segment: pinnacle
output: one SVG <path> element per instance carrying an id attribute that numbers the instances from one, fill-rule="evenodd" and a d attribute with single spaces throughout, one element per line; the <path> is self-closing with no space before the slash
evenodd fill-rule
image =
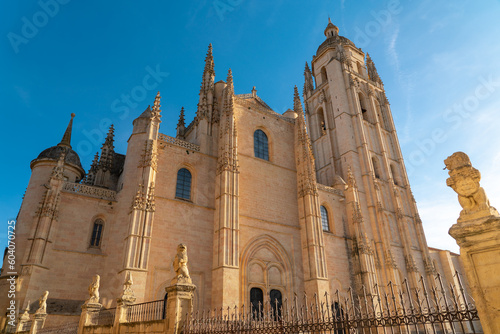
<path id="1" fill-rule="evenodd" d="M 311 71 L 309 67 L 307 60 L 305 63 L 305 68 L 304 72 L 309 72 L 310 74 Z"/>
<path id="2" fill-rule="evenodd" d="M 227 83 L 226 81 L 228 88 L 229 86 L 232 91 L 234 89 L 233 84 L 233 80 L 232 71 L 230 68 L 228 71 L 227 79 Z"/>
<path id="3" fill-rule="evenodd" d="M 184 107 L 182 107 L 180 112 L 179 119 L 177 126 L 179 127 L 180 126 L 185 126 L 185 111 Z"/>
<path id="4" fill-rule="evenodd" d="M 71 118 L 65 132 L 61 141 L 58 145 L 59 146 L 65 146 L 71 148 L 71 140 L 72 130 L 73 118 L 75 117 L 75 113 L 71 113 Z"/>
<path id="5" fill-rule="evenodd" d="M 298 90 L 297 86 L 294 86 L 294 110 L 297 114 L 301 115 L 302 113 L 302 107 Z"/>
<path id="6" fill-rule="evenodd" d="M 160 105 L 161 95 L 160 97 L 160 93 L 159 90 L 156 96 L 154 101 L 153 110 L 155 110 L 159 112 L 161 110 L 159 110 L 161 106 Z"/>

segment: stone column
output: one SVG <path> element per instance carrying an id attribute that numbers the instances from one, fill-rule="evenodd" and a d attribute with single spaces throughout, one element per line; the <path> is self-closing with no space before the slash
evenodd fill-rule
<path id="1" fill-rule="evenodd" d="M 460 248 L 460 257 L 463 263 L 471 291 L 474 298 L 482 326 L 485 334 L 491 334 L 500 333 L 500 216 L 495 208 L 490 206 L 483 188 L 479 186 L 480 175 L 479 171 L 473 168 L 467 155 L 462 152 L 456 152 L 444 161 L 451 177 L 447 179 L 447 185 L 451 187 L 457 192 L 459 201 L 463 209 L 456 223 L 450 228 L 449 233 L 456 241 Z"/>
<path id="2" fill-rule="evenodd" d="M 189 314 L 193 311 L 193 296 L 196 286 L 189 283 L 177 283 L 166 288 L 166 292 L 168 293 L 166 311 L 166 334 L 179 334 L 181 331 Z"/>
<path id="3" fill-rule="evenodd" d="M 85 303 L 82 307 L 82 311 L 79 324 L 78 330 L 78 334 L 82 334 L 83 332 L 83 327 L 87 326 L 96 325 L 97 325 L 97 315 L 99 314 L 100 310 L 102 307 L 102 305 L 98 303 Z"/>
<path id="4" fill-rule="evenodd" d="M 78 328 L 78 334 L 82 334 L 85 326 L 97 325 L 97 316 L 101 310 L 102 306 L 99 302 L 100 275 L 94 275 L 93 280 L 88 289 L 89 293 L 89 297 L 86 301 L 82 307 L 82 311 Z"/>
<path id="5" fill-rule="evenodd" d="M 136 300 L 136 298 L 132 289 L 133 282 L 130 270 L 126 275 L 125 281 L 123 285 L 123 292 L 121 297 L 117 299 L 117 304 L 114 322 L 113 327 L 113 333 L 120 333 L 120 323 L 128 323 L 127 314 L 128 310 L 132 304 L 133 305 Z"/>
<path id="6" fill-rule="evenodd" d="M 193 296 L 196 286 L 192 284 L 192 282 L 187 265 L 188 264 L 187 247 L 185 244 L 179 244 L 177 248 L 177 253 L 173 262 L 173 267 L 176 275 L 171 281 L 171 285 L 165 289 L 169 296 L 167 296 L 166 315 L 165 325 L 166 329 L 165 333 L 170 334 L 179 334 L 182 330 L 188 315 L 193 312 Z"/>

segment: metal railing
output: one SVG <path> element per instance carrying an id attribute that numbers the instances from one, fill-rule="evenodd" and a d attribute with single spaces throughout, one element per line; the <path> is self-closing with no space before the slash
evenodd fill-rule
<path id="1" fill-rule="evenodd" d="M 166 313 L 165 308 L 166 304 L 164 299 L 160 300 L 131 305 L 127 311 L 127 320 L 129 323 L 150 321 L 159 320 L 165 319 Z"/>
<path id="2" fill-rule="evenodd" d="M 398 287 L 390 282 L 386 287 L 375 286 L 368 292 L 364 286 L 355 294 L 351 287 L 344 294 L 337 290 L 332 296 L 326 294 L 320 297 L 315 295 L 311 298 L 306 295 L 302 297 L 295 296 L 291 301 L 285 299 L 280 306 L 276 300 L 274 305 L 267 303 L 250 306 L 237 307 L 190 314 L 184 325 L 184 334 L 264 333 L 296 333 L 375 334 L 382 333 L 387 334 L 404 333 L 408 334 L 483 333 L 479 322 L 477 311 L 471 299 L 465 292 L 457 272 L 456 276 L 458 283 L 445 290 L 441 277 L 437 275 L 435 284 L 431 289 L 427 289 L 422 276 L 416 286 L 411 288 L 406 280 Z M 385 288 L 385 292 L 380 291 Z"/>

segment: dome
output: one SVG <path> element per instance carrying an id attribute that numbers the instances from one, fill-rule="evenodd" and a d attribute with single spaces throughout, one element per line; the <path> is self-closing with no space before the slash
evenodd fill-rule
<path id="1" fill-rule="evenodd" d="M 324 50 L 330 47 L 334 47 L 339 44 L 345 45 L 349 45 L 357 48 L 354 43 L 347 38 L 339 35 L 335 35 L 337 36 L 330 37 L 325 40 L 318 48 L 316 54 L 317 55 L 318 55 Z"/>
<path id="2" fill-rule="evenodd" d="M 62 153 L 66 153 L 65 159 L 65 163 L 72 165 L 83 171 L 83 168 L 81 164 L 80 159 L 78 155 L 75 151 L 70 148 L 66 146 L 58 145 L 59 146 L 54 146 L 46 149 L 41 152 L 36 159 L 33 160 L 32 163 L 38 160 L 46 160 L 44 159 L 52 160 L 57 162 Z"/>

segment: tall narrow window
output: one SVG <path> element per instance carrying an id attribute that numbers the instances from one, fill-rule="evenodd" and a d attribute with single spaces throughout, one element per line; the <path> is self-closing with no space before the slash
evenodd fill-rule
<path id="1" fill-rule="evenodd" d="M 390 167 L 393 180 L 394 184 L 397 185 L 399 184 L 399 178 L 394 165 L 392 164 L 390 164 Z"/>
<path id="2" fill-rule="evenodd" d="M 327 209 L 323 206 L 320 207 L 321 215 L 321 219 L 323 231 L 330 231 L 329 224 L 328 214 Z"/>
<path id="3" fill-rule="evenodd" d="M 362 65 L 360 63 L 356 63 L 357 65 L 357 70 L 360 75 L 363 75 Z"/>
<path id="4" fill-rule="evenodd" d="M 328 81 L 326 69 L 324 66 L 321 70 L 321 84 L 322 84 Z"/>
<path id="5" fill-rule="evenodd" d="M 273 320 L 277 321 L 281 319 L 282 298 L 282 296 L 281 291 L 274 289 L 273 288 L 270 292 L 270 299 L 272 314 Z"/>
<path id="6" fill-rule="evenodd" d="M 178 198 L 189 200 L 191 199 L 190 193 L 191 191 L 191 183 L 192 177 L 190 171 L 185 168 L 182 168 L 178 171 L 177 176 L 176 193 L 175 197 Z"/>
<path id="7" fill-rule="evenodd" d="M 345 319 L 344 311 L 342 307 L 340 306 L 338 302 L 335 302 L 331 305 L 332 313 L 335 322 L 341 324 Z M 345 333 L 344 329 L 337 329 L 333 332 L 336 334 L 345 334 Z"/>
<path id="8" fill-rule="evenodd" d="M 259 129 L 254 132 L 254 151 L 255 157 L 265 160 L 269 160 L 268 141 L 267 135 L 261 130 Z"/>
<path id="9" fill-rule="evenodd" d="M 254 319 L 262 318 L 263 314 L 263 293 L 261 289 L 259 288 L 251 288 L 250 293 L 250 299 L 252 311 L 252 315 Z"/>
<path id="10" fill-rule="evenodd" d="M 104 223 L 102 219 L 98 219 L 94 222 L 93 227 L 92 234 L 90 242 L 90 247 L 100 247 L 101 245 L 102 236 L 103 228 Z"/>
<path id="11" fill-rule="evenodd" d="M 380 170 L 378 162 L 378 160 L 374 157 L 373 156 L 372 161 L 375 176 L 376 178 L 380 178 Z"/>
<path id="12" fill-rule="evenodd" d="M 363 96 L 360 92 L 358 95 L 358 97 L 362 114 L 364 120 L 369 120 L 367 110 L 365 103 L 365 101 Z"/>

